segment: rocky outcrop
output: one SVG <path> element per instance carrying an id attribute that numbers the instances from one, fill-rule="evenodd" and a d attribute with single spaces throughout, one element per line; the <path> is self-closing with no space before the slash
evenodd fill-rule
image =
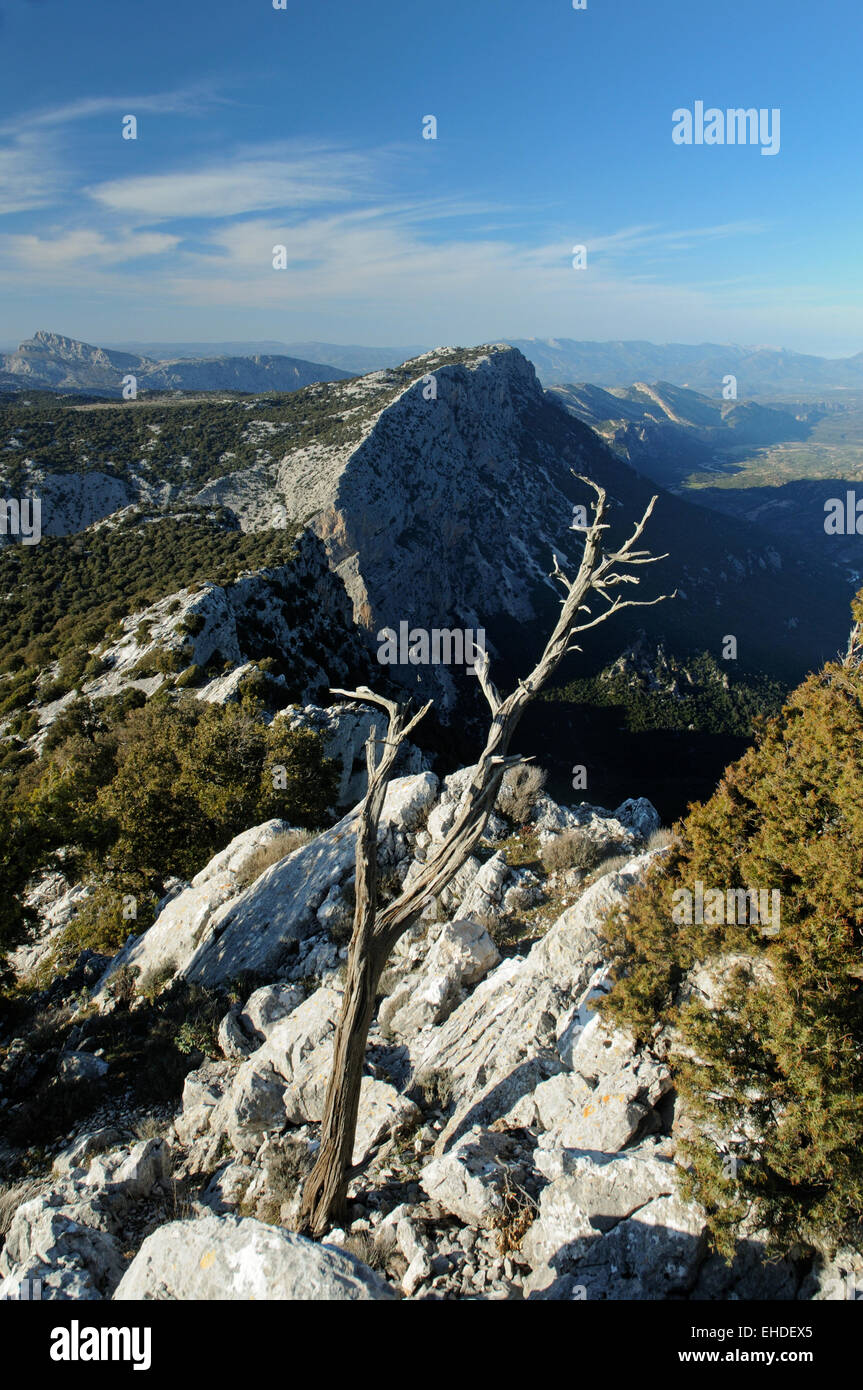
<path id="1" fill-rule="evenodd" d="M 424 1028 L 441 1023 L 461 1001 L 468 987 L 477 984 L 500 959 L 499 952 L 485 929 L 473 920 L 468 919 L 442 924 L 437 931 L 429 929 L 428 936 L 434 931 L 433 942 L 425 955 L 421 970 L 404 974 L 390 994 L 382 1002 L 378 1016 L 379 1025 L 385 1034 L 404 1039 L 411 1039 Z"/>
<path id="2" fill-rule="evenodd" d="M 479 984 L 467 1000 L 424 1043 L 413 1060 L 417 1075 L 438 1074 L 445 1076 L 455 1107 L 439 1144 L 441 1149 L 476 1124 L 488 1124 L 506 1113 L 543 1082 L 566 1068 L 566 1053 L 582 1026 L 584 1004 L 603 976 L 604 963 L 601 926 L 610 908 L 622 902 L 647 863 L 647 856 L 630 861 L 624 868 L 599 880 L 569 909 L 523 959 L 509 958 Z"/>
<path id="3" fill-rule="evenodd" d="M 238 892 L 236 880 L 262 829 L 238 838 L 189 889 L 175 897 L 138 945 L 152 966 L 171 941 L 184 943 L 179 972 L 204 981 L 237 977 L 239 963 L 257 959 L 266 982 L 233 1002 L 218 1028 L 220 1055 L 205 1058 L 186 1076 L 181 1106 L 161 1138 L 121 1146 L 112 1123 L 79 1133 L 55 1158 L 52 1173 L 22 1193 L 0 1260 L 5 1289 L 39 1278 L 50 1298 L 200 1298 L 369 1297 L 603 1300 L 844 1298 L 862 1266 L 856 1251 L 801 1266 L 765 1260 L 763 1234 L 743 1229 L 730 1266 L 708 1253 L 705 1212 L 681 1198 L 676 1159 L 681 1122 L 663 1033 L 641 1048 L 625 1031 L 607 1028 L 591 1006 L 608 986 L 603 926 L 659 852 L 643 848 L 657 819 L 648 802 L 631 801 L 616 809 L 566 808 L 540 797 L 525 835 L 583 832 L 612 852 L 623 838 L 633 857 L 573 889 L 574 899 L 528 949 L 503 955 L 493 939 L 513 874 L 503 825 L 495 822 L 450 893 L 458 911 L 437 921 L 444 895 L 400 941 L 384 974 L 362 1080 L 346 1225 L 317 1245 L 290 1233 L 316 1153 L 342 995 L 340 968 L 345 952 L 325 925 L 351 880 L 355 813 Z M 391 872 L 407 879 L 444 835 L 469 769 L 442 785 L 427 772 L 391 784 L 378 851 Z M 212 919 L 232 918 L 219 934 L 207 918 L 197 947 L 183 915 L 187 893 L 213 894 Z M 283 958 L 275 947 L 301 919 L 307 932 Z M 471 902 L 493 908 L 488 927 L 463 910 Z M 188 1192 L 188 1220 L 173 1220 L 180 1191 Z M 718 982 L 695 975 L 691 987 L 708 996 Z M 28 1064 L 24 1049 L 6 1061 L 16 1073 Z M 216 952 L 235 924 L 242 924 L 223 957 Z"/>
<path id="4" fill-rule="evenodd" d="M 290 707 L 276 714 L 276 720 L 285 719 L 291 729 L 307 729 L 319 734 L 323 741 L 325 755 L 335 761 L 342 770 L 335 804 L 340 807 L 357 804 L 364 796 L 367 788 L 367 776 L 365 746 L 371 733 L 380 740 L 386 732 L 387 718 L 382 710 L 353 701 L 348 701 L 325 709 L 318 706 Z M 411 775 L 430 768 L 430 757 L 409 742 L 401 745 L 395 766 L 398 775 Z"/>
<path id="5" fill-rule="evenodd" d="M 142 978 L 162 971 L 170 964 L 174 974 L 210 986 L 248 971 L 277 974 L 290 948 L 320 930 L 318 914 L 325 904 L 331 912 L 333 890 L 348 891 L 354 870 L 355 835 L 358 813 L 355 809 L 333 827 L 271 866 L 246 888 L 240 886 L 243 869 L 260 847 L 288 829 L 283 822 L 271 821 L 239 836 L 199 874 L 187 890 L 168 904 L 151 928 L 115 958 L 98 992 L 102 998 L 111 979 L 124 967 L 136 968 Z M 394 868 L 410 854 L 406 835 L 415 828 L 434 798 L 438 782 L 434 774 L 427 772 L 395 781 L 389 786 L 379 831 L 379 855 L 382 863 Z"/>
<path id="6" fill-rule="evenodd" d="M 91 1300 L 109 1297 L 124 1274 L 123 1252 L 136 1229 L 162 1207 L 163 1220 L 170 1186 L 171 1153 L 164 1141 L 152 1139 L 106 1153 L 100 1151 L 111 1139 L 111 1130 L 84 1136 L 54 1162 L 58 1183 L 19 1205 L 13 1216 L 0 1257 L 0 1299 L 20 1297 L 19 1289 L 39 1284 L 41 1299 Z"/>

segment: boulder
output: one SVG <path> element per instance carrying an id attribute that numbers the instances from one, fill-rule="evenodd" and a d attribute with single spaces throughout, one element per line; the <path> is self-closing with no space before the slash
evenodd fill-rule
<path id="1" fill-rule="evenodd" d="M 267 870 L 254 883 L 230 901 L 219 907 L 208 922 L 206 935 L 181 971 L 189 979 L 210 986 L 236 977 L 244 971 L 277 974 L 287 946 L 321 930 L 316 913 L 334 886 L 351 877 L 354 869 L 355 839 L 358 810 L 354 810 L 336 825 Z M 398 836 L 413 828 L 436 795 L 438 780 L 431 772 L 394 780 L 389 785 L 378 831 L 379 857 L 383 864 L 396 864 L 399 855 Z"/>
<path id="2" fill-rule="evenodd" d="M 140 1199 L 150 1196 L 156 1186 L 169 1182 L 172 1167 L 170 1147 L 164 1140 L 153 1138 L 138 1143 L 132 1147 L 131 1152 L 121 1162 L 112 1175 L 112 1183 L 122 1188 L 124 1195 L 133 1199 Z"/>
<path id="3" fill-rule="evenodd" d="M 190 1144 L 209 1129 L 213 1111 L 223 1097 L 232 1077 L 230 1063 L 208 1061 L 195 1071 L 187 1074 L 184 1082 L 181 1113 L 175 1121 L 175 1128 L 181 1143 Z"/>
<path id="4" fill-rule="evenodd" d="M 523 1175 L 523 1157 L 512 1137 L 506 1134 L 474 1128 L 446 1153 L 428 1162 L 421 1170 L 421 1183 L 428 1196 L 442 1208 L 469 1226 L 485 1229 L 494 1225 L 504 1212 L 508 1177 L 518 1181 Z"/>
<path id="5" fill-rule="evenodd" d="M 503 885 L 510 873 L 510 868 L 502 852 L 498 851 L 488 860 L 480 866 L 461 902 L 459 912 L 460 917 L 476 916 L 481 920 L 498 915 L 503 894 Z"/>
<path id="6" fill-rule="evenodd" d="M 241 1300 L 338 1301 L 365 1301 L 395 1297 L 391 1289 L 377 1274 L 349 1253 L 250 1218 L 209 1215 L 164 1225 L 147 1238 L 124 1275 L 114 1296 L 116 1301 L 162 1300 L 229 1301 Z"/>
<path id="7" fill-rule="evenodd" d="M 283 964 L 286 949 L 321 930 L 316 914 L 335 885 L 345 882 L 353 874 L 357 808 L 332 827 L 271 866 L 243 888 L 243 872 L 261 848 L 290 828 L 286 822 L 273 820 L 242 833 L 195 877 L 190 888 L 172 900 L 149 929 L 114 958 L 96 993 L 103 1000 L 111 979 L 122 966 L 136 967 L 143 979 L 170 966 L 175 974 L 211 988 L 248 972 L 276 976 Z M 388 785 L 378 836 L 380 863 L 391 866 L 408 859 L 406 834 L 414 829 L 435 798 L 439 781 L 430 771 L 394 780 Z"/>
<path id="8" fill-rule="evenodd" d="M 595 847 L 597 855 L 634 854 L 643 847 L 642 836 L 607 810 L 584 803 L 575 807 L 561 806 L 543 793 L 538 797 L 531 814 L 531 827 L 542 845 L 564 832 L 576 832 Z"/>
<path id="9" fill-rule="evenodd" d="M 651 835 L 661 827 L 661 817 L 648 799 L 642 798 L 630 798 L 625 801 L 612 812 L 613 819 L 634 832 L 645 845 Z"/>
<path id="10" fill-rule="evenodd" d="M 405 1096 L 400 1095 L 390 1083 L 364 1076 L 361 1086 L 358 1116 L 353 1156 L 353 1164 L 360 1164 L 369 1152 L 383 1141 L 415 1126 L 420 1117 L 419 1108 Z"/>
<path id="11" fill-rule="evenodd" d="M 200 1093 L 198 1083 L 194 1083 L 187 1098 L 185 1089 L 183 1115 L 177 1131 L 185 1138 L 196 1125 L 198 1133 L 226 1134 L 237 1151 L 250 1153 L 257 1149 L 265 1136 L 283 1129 L 287 1123 L 299 1124 L 322 1119 L 324 1097 L 332 1060 L 334 1027 L 341 1007 L 341 993 L 325 987 L 314 992 L 298 1007 L 272 1024 L 265 1042 L 236 1070 L 228 1086 L 208 1105 L 210 1077 L 204 1080 L 205 1095 Z"/>
<path id="12" fill-rule="evenodd" d="M 215 1133 L 225 1133 L 236 1151 L 243 1153 L 254 1153 L 266 1136 L 284 1129 L 287 1121 L 285 1105 L 285 1082 L 268 1061 L 253 1068 L 243 1068 L 237 1075 L 231 1088 L 217 1109 L 212 1112 L 211 1126 Z"/>
<path id="13" fill-rule="evenodd" d="M 242 1028 L 240 1021 L 240 1006 L 236 1004 L 225 1016 L 220 1023 L 217 1035 L 217 1042 L 225 1058 L 231 1060 L 238 1060 L 247 1056 L 259 1046 L 261 1039 L 253 1037 Z"/>
<path id="14" fill-rule="evenodd" d="M 11 1222 L 0 1258 L 0 1298 L 19 1296 L 17 1291 L 25 1281 L 40 1281 L 42 1299 L 76 1300 L 98 1300 L 109 1296 L 122 1277 L 124 1266 L 120 1244 L 113 1234 L 104 1229 L 104 1217 L 93 1204 L 79 1204 L 76 1217 L 59 1205 L 57 1197 L 48 1193 L 20 1205 Z"/>
<path id="15" fill-rule="evenodd" d="M 97 1081 L 103 1078 L 109 1070 L 109 1066 L 105 1059 L 83 1051 L 69 1051 L 60 1054 L 58 1062 L 58 1074 L 65 1081 Z"/>
<path id="16" fill-rule="evenodd" d="M 531 1298 L 572 1297 L 572 1284 L 582 1287 L 586 1300 L 660 1300 L 687 1295 L 692 1287 L 705 1252 L 704 1215 L 698 1207 L 685 1203 L 676 1194 L 656 1196 L 602 1235 L 582 1208 L 565 1185 L 571 1180 L 564 1178 L 552 1184 L 541 1195 L 539 1216 L 522 1241 L 522 1253 L 534 1267 L 526 1286 Z"/>
<path id="17" fill-rule="evenodd" d="M 658 1197 L 671 1195 L 676 1190 L 674 1166 L 669 1143 L 651 1138 L 640 1145 L 616 1155 L 578 1150 L 536 1150 L 534 1164 L 552 1180 L 541 1194 L 539 1216 L 524 1247 L 535 1258 L 548 1258 L 561 1227 L 581 1214 L 592 1229 L 604 1233 Z"/>
<path id="18" fill-rule="evenodd" d="M 272 819 L 238 835 L 193 878 L 191 884 L 168 901 L 150 928 L 121 951 L 114 959 L 100 982 L 94 996 L 99 1001 L 104 998 L 106 989 L 114 975 L 124 966 L 137 967 L 142 982 L 152 975 L 165 975 L 169 968 L 175 976 L 183 974 L 198 948 L 209 936 L 219 909 L 242 893 L 245 871 L 262 849 L 292 829 L 287 821 Z"/>
<path id="19" fill-rule="evenodd" d="M 247 1033 L 251 1036 L 257 1035 L 261 1042 L 265 1041 L 273 1025 L 289 1014 L 303 1001 L 304 992 L 297 984 L 277 983 L 257 989 L 248 999 L 238 1021 Z"/>
<path id="20" fill-rule="evenodd" d="M 113 1127 L 107 1126 L 80 1136 L 53 1160 L 52 1172 L 59 1177 L 65 1177 L 79 1170 L 85 1171 L 93 1157 L 110 1149 L 120 1141 L 120 1133 Z"/>

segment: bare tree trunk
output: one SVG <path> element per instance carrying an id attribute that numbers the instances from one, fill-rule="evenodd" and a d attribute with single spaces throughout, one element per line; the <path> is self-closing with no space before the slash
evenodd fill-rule
<path id="1" fill-rule="evenodd" d="M 341 1223 L 345 1218 L 347 1189 L 353 1172 L 352 1160 L 368 1032 L 373 1018 L 377 987 L 386 959 L 381 949 L 361 954 L 351 947 L 343 1008 L 339 1023 L 322 1128 L 322 1141 L 317 1160 L 304 1188 L 302 1217 L 299 1227 L 320 1234 L 333 1222 Z"/>
<path id="2" fill-rule="evenodd" d="M 510 742 L 526 706 L 552 675 L 567 652 L 581 649 L 571 644 L 573 636 L 602 622 L 625 606 L 651 606 L 643 601 L 610 599 L 608 590 L 621 584 L 639 582 L 633 575 L 615 573 L 614 565 L 650 563 L 660 558 L 632 549 L 654 508 L 654 497 L 630 538 L 619 550 L 605 553 L 603 545 L 606 492 L 588 479 L 582 479 L 595 489 L 594 519 L 586 534 L 584 555 L 575 581 L 567 579 L 554 557 L 554 576 L 565 590 L 561 614 L 536 667 L 503 701 L 490 680 L 487 654 L 478 652 L 475 669 L 492 714 L 487 740 L 448 835 L 422 871 L 392 904 L 377 912 L 377 833 L 388 781 L 399 745 L 428 710 L 428 704 L 407 724 L 405 709 L 361 686 L 357 692 L 333 691 L 382 705 L 389 713 L 389 728 L 381 761 L 375 766 L 373 736 L 368 744 L 369 790 L 361 810 L 357 836 L 357 896 L 343 1007 L 336 1031 L 334 1059 L 326 1096 L 320 1152 L 304 1189 L 297 1229 L 318 1235 L 344 1216 L 347 1190 L 353 1175 L 353 1151 L 368 1030 L 373 1016 L 377 986 L 394 944 L 421 915 L 425 906 L 447 886 L 481 838 L 506 769 L 524 760 L 507 756 Z M 584 599 L 593 590 L 611 605 L 591 621 L 579 622 L 579 614 L 590 612 Z"/>
<path id="3" fill-rule="evenodd" d="M 388 782 L 399 746 L 431 706 L 429 701 L 409 723 L 405 723 L 405 709 L 361 687 L 357 692 L 333 691 L 382 704 L 388 710 L 389 726 L 380 761 L 375 756 L 376 741 L 373 727 L 366 746 L 368 786 L 357 829 L 356 871 L 356 898 L 343 1005 L 336 1033 L 333 1063 L 327 1087 L 319 1155 L 304 1188 L 299 1228 L 321 1233 L 331 1221 L 343 1219 L 352 1160 L 368 1031 L 373 1017 L 378 983 L 388 955 L 374 935 L 377 894 L 377 834 Z"/>

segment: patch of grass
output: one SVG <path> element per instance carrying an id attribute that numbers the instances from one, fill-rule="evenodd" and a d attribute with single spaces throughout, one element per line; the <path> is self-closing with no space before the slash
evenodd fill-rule
<path id="1" fill-rule="evenodd" d="M 601 861 L 584 885 L 588 886 L 609 874 L 617 872 L 632 860 L 633 854 L 613 854 Z"/>
<path id="2" fill-rule="evenodd" d="M 164 1117 L 157 1114 L 149 1114 L 141 1117 L 135 1122 L 134 1129 L 135 1136 L 139 1141 L 160 1138 L 164 1131 L 167 1123 Z"/>
<path id="3" fill-rule="evenodd" d="M 290 830 L 279 835 L 259 848 L 246 863 L 239 878 L 239 887 L 246 888 L 258 879 L 267 869 L 310 841 L 314 838 L 310 831 L 303 830 Z"/>
<path id="4" fill-rule="evenodd" d="M 543 846 L 541 853 L 542 863 L 547 873 L 562 872 L 574 867 L 588 872 L 599 863 L 603 854 L 602 848 L 585 833 L 575 830 L 569 830 L 556 835 Z"/>
<path id="5" fill-rule="evenodd" d="M 151 1004 L 171 980 L 176 972 L 177 966 L 175 960 L 168 960 L 142 977 L 137 987 L 137 993 Z"/>
<path id="6" fill-rule="evenodd" d="M 386 1267 L 386 1258 L 376 1246 L 370 1233 L 358 1232 L 347 1237 L 343 1248 L 371 1268 L 382 1272 Z"/>
<path id="7" fill-rule="evenodd" d="M 4 1239 L 8 1231 L 15 1213 L 20 1205 L 34 1197 L 38 1196 L 44 1187 L 44 1182 L 37 1179 L 28 1178 L 18 1182 L 0 1187 L 0 1242 Z"/>
<path id="8" fill-rule="evenodd" d="M 523 831 L 516 831 L 496 847 L 498 851 L 503 853 L 507 863 L 512 867 L 526 867 L 542 872 L 543 868 L 538 837 L 536 832 L 527 829 Z"/>

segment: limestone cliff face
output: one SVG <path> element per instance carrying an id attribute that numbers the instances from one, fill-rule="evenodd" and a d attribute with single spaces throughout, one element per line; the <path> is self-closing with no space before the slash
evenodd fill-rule
<path id="1" fill-rule="evenodd" d="M 574 506 L 589 504 L 592 495 L 574 472 L 603 484 L 612 503 L 610 539 L 624 538 L 657 488 L 609 449 L 603 439 L 539 384 L 533 367 L 516 348 L 487 344 L 473 349 L 441 348 L 396 367 L 346 381 L 318 382 L 290 396 L 218 404 L 221 455 L 203 468 L 195 434 L 173 430 L 175 456 L 163 449 L 157 469 L 144 448 L 112 473 L 88 441 L 83 411 L 78 455 L 64 470 L 21 455 L 28 446 L 14 438 L 7 441 L 8 458 L 19 459 L 25 481 L 11 495 L 42 491 L 44 534 L 65 535 L 134 502 L 156 511 L 191 506 L 225 509 L 229 524 L 248 532 L 300 524 L 318 547 L 333 581 L 349 602 L 350 620 L 373 645 L 380 629 L 484 629 L 497 677 L 505 684 L 526 669 L 557 613 L 560 593 L 548 578 L 554 554 L 571 574 L 581 558 L 582 536 L 572 526 Z M 660 498 L 645 542 L 668 559 L 642 572 L 642 597 L 678 590 L 678 600 L 591 633 L 591 652 L 598 662 L 613 660 L 641 627 L 680 651 L 707 649 L 719 655 L 726 634 L 735 634 L 744 663 L 794 680 L 841 644 L 847 595 L 835 572 L 813 569 L 780 535 L 720 517 L 665 492 Z M 385 671 L 420 696 L 434 696 L 439 713 L 451 708 L 464 681 L 456 668 L 403 665 Z M 331 670 L 330 653 L 320 650 L 316 663 Z"/>
<path id="2" fill-rule="evenodd" d="M 509 657 L 508 680 L 535 653 L 538 627 L 545 631 L 556 615 L 559 593 L 548 578 L 555 553 L 564 568 L 577 569 L 583 541 L 572 525 L 574 504 L 588 504 L 592 494 L 572 474 L 584 474 L 605 486 L 612 502 L 611 539 L 627 534 L 657 488 L 614 454 L 601 438 L 540 387 L 533 366 L 515 349 L 498 345 L 465 351 L 442 349 L 411 361 L 398 373 L 377 373 L 360 381 L 323 387 L 343 423 L 359 422 L 350 438 L 286 453 L 274 469 L 276 486 L 288 514 L 302 517 L 320 539 L 353 604 L 354 620 L 372 635 L 405 621 L 415 628 L 485 627 L 492 656 Z M 724 522 L 671 494 L 662 494 L 650 525 L 649 546 L 669 559 L 642 572 L 644 597 L 678 589 L 677 602 L 644 612 L 640 622 L 685 649 L 706 647 L 719 653 L 725 633 L 734 633 L 747 644 L 747 660 L 768 668 L 815 660 L 834 613 L 845 611 L 836 575 L 822 575 L 816 587 L 802 560 L 776 536 Z M 440 667 L 389 667 L 390 674 L 445 707 L 454 700 L 453 672 Z M 611 638 L 618 650 L 636 635 L 626 614 Z M 603 648 L 609 628 L 593 634 L 592 648 Z M 756 613 L 773 614 L 769 634 Z"/>
<path id="3" fill-rule="evenodd" d="M 524 458 L 520 448 L 523 412 L 543 399 L 532 367 L 519 353 L 503 349 L 468 363 L 434 368 L 434 356 L 413 363 L 418 376 L 381 414 L 333 480 L 332 499 L 309 523 L 322 540 L 354 603 L 356 620 L 372 628 L 397 625 L 401 618 L 427 628 L 460 618 L 467 627 L 504 608 L 513 616 L 524 621 L 533 615 L 529 589 L 542 570 L 523 563 L 518 532 L 520 513 L 531 516 L 530 551 L 565 546 L 571 511 L 556 479 Z M 437 396 L 427 400 L 426 374 L 434 376 Z"/>
<path id="4" fill-rule="evenodd" d="M 297 516 L 313 499 L 317 505 L 306 524 L 319 536 L 352 601 L 355 621 L 372 634 L 407 621 L 411 628 L 481 628 L 501 615 L 525 625 L 537 616 L 537 592 L 547 593 L 552 552 L 572 560 L 581 548 L 570 525 L 576 485 L 569 468 L 584 466 L 591 453 L 605 452 L 594 437 L 546 401 L 531 364 L 515 350 L 497 346 L 476 351 L 455 362 L 445 350 L 411 361 L 409 382 L 369 418 L 360 442 L 318 456 L 315 483 L 307 487 L 308 453 L 284 456 L 278 467 L 278 480 L 287 512 Z M 450 703 L 455 692 L 451 673 L 442 668 L 393 667 L 390 673 Z M 563 435 L 553 442 L 530 430 L 532 417 L 559 425 Z"/>

